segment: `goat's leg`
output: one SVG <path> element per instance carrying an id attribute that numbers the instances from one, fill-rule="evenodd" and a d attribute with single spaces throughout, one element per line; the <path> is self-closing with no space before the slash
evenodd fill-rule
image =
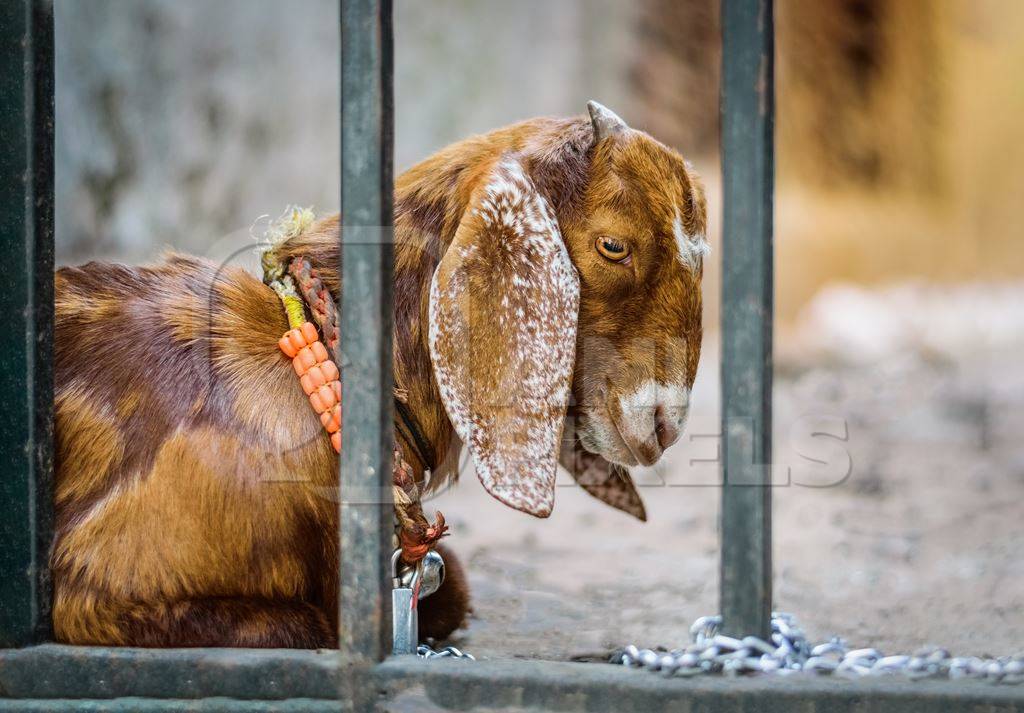
<path id="1" fill-rule="evenodd" d="M 312 604 L 296 600 L 274 600 L 240 597 L 211 597 L 192 599 L 154 607 L 133 606 L 120 616 L 119 627 L 130 645 L 150 647 L 250 647 L 273 648 L 337 648 L 337 636 L 324 612 Z"/>
<path id="2" fill-rule="evenodd" d="M 418 603 L 419 615 L 419 635 L 421 640 L 429 637 L 439 641 L 445 640 L 458 628 L 465 625 L 467 616 L 470 611 L 470 599 L 469 584 L 461 564 L 452 551 L 438 544 L 436 548 L 445 561 L 445 580 L 437 591 Z"/>

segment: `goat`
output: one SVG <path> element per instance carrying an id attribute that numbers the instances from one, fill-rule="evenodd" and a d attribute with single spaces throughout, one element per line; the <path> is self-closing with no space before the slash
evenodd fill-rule
<path id="1" fill-rule="evenodd" d="M 701 183 L 681 156 L 592 101 L 589 117 L 533 119 L 456 143 L 399 176 L 395 186 L 394 379 L 425 439 L 442 457 L 440 463 L 422 463 L 417 448 L 402 442 L 402 453 L 419 477 L 432 465 L 431 486 L 455 477 L 459 442 L 466 444 L 485 488 L 502 503 L 542 518 L 552 512 L 557 464 L 561 461 L 589 493 L 643 520 L 645 509 L 625 467 L 656 462 L 683 429 L 699 356 L 706 205 Z M 155 266 L 135 268 L 101 262 L 60 269 L 56 275 L 56 468 L 53 618 L 58 641 L 96 645 L 326 647 L 337 646 L 337 458 L 277 342 L 289 326 L 276 293 L 238 266 L 223 269 L 189 256 L 171 255 Z M 280 258 L 307 258 L 335 298 L 340 288 L 338 242 L 340 219 L 327 217 L 277 246 Z M 470 602 L 465 576 L 448 551 L 448 579 L 440 591 L 422 603 L 420 635 L 444 638 L 460 625 Z"/>

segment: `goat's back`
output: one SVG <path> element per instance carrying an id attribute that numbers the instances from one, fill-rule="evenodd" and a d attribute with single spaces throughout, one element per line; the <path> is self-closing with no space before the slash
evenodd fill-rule
<path id="1" fill-rule="evenodd" d="M 288 364 L 275 344 L 288 325 L 275 293 L 240 268 L 218 271 L 214 264 L 174 254 L 158 266 L 139 268 L 99 263 L 59 270 L 56 277 L 55 382 L 55 543 L 52 560 L 55 583 L 54 622 L 58 639 L 78 643 L 140 643 L 132 628 L 144 612 L 169 612 L 181 603 L 215 597 L 314 598 L 331 595 L 330 569 L 321 560 L 333 557 L 335 457 Z"/>

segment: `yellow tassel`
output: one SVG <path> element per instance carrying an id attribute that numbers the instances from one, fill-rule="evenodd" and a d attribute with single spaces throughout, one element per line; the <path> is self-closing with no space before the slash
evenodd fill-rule
<path id="1" fill-rule="evenodd" d="M 295 329 L 300 328 L 305 321 L 305 312 L 303 303 L 301 299 L 292 295 L 280 295 L 283 304 L 286 312 L 290 328 Z"/>
<path id="2" fill-rule="evenodd" d="M 292 278 L 285 273 L 286 267 L 277 257 L 276 250 L 286 240 L 299 236 L 313 225 L 316 218 L 311 208 L 303 208 L 296 206 L 289 206 L 279 218 L 266 231 L 263 238 L 268 244 L 262 251 L 261 261 L 264 272 L 264 282 L 275 290 L 282 302 L 291 329 L 300 328 L 305 321 L 305 311 L 303 302 L 296 292 Z"/>

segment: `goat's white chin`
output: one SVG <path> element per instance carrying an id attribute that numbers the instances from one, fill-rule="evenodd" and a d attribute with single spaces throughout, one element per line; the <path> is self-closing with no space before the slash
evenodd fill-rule
<path id="1" fill-rule="evenodd" d="M 611 419 L 606 414 L 598 413 L 583 413 L 577 428 L 577 434 L 583 447 L 588 451 L 599 455 L 610 462 L 626 467 L 639 465 L 639 461 L 626 444 L 619 430 Z"/>

